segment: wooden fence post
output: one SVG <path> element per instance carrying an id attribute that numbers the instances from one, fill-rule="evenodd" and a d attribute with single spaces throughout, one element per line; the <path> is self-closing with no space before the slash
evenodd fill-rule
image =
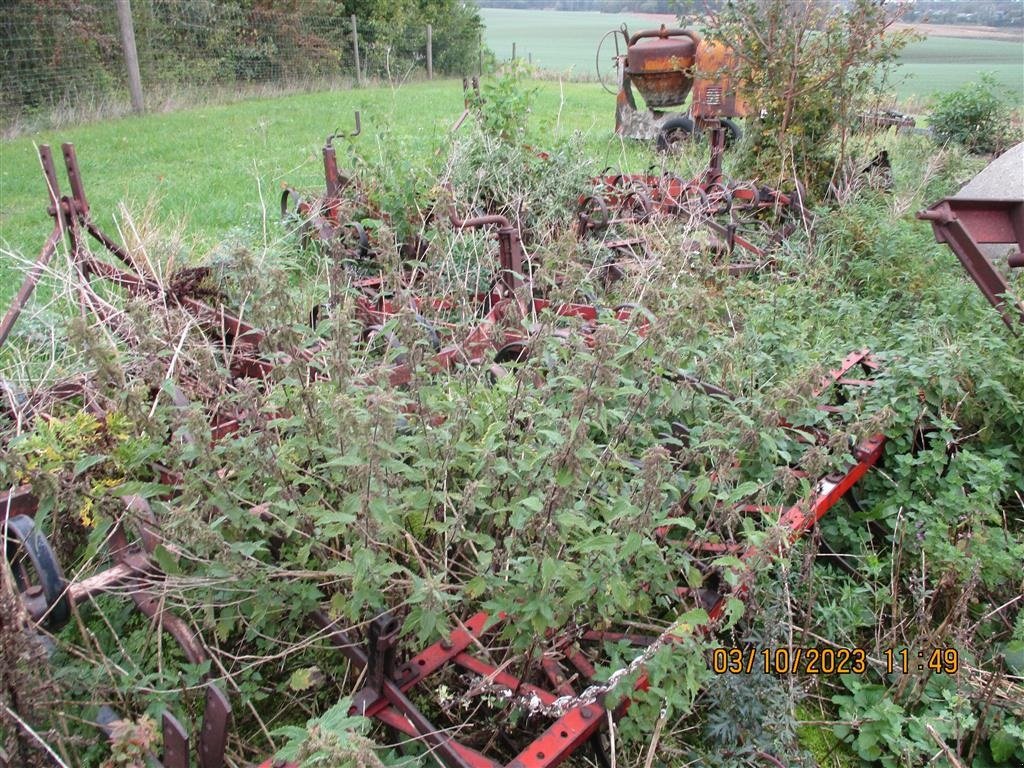
<path id="1" fill-rule="evenodd" d="M 144 104 L 131 9 L 129 0 L 116 0 L 116 6 L 125 61 L 128 72 L 128 81 L 132 107 L 134 113 L 142 113 L 144 109 Z"/>
<path id="2" fill-rule="evenodd" d="M 355 14 L 352 14 L 351 18 L 356 74 L 357 85 L 362 85 L 362 74 L 360 58 L 357 24 L 357 19 Z"/>
<path id="3" fill-rule="evenodd" d="M 432 41 L 432 24 L 427 24 L 426 41 L 427 69 L 428 80 L 433 78 L 433 64 Z"/>
<path id="4" fill-rule="evenodd" d="M 513 42 L 512 47 L 512 55 L 511 60 L 514 61 L 516 60 L 516 44 L 517 43 Z"/>

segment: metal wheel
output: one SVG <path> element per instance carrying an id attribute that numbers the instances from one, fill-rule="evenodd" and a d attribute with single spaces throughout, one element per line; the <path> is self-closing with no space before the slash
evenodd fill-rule
<path id="1" fill-rule="evenodd" d="M 623 24 L 623 28 L 609 31 L 600 39 L 595 56 L 595 69 L 599 82 L 605 91 L 613 95 L 617 93 L 617 82 L 612 84 L 611 72 L 616 70 L 616 81 L 619 58 L 623 55 L 619 43 L 619 36 L 621 35 L 625 45 L 628 45 L 628 38 Z M 613 38 L 615 47 L 615 55 L 612 66 L 606 65 L 602 72 L 602 52 L 609 37 Z"/>
<path id="2" fill-rule="evenodd" d="M 66 624 L 70 616 L 70 601 L 66 591 L 67 585 L 59 563 L 47 539 L 36 527 L 33 519 L 25 515 L 18 515 L 7 519 L 7 538 L 5 546 L 5 556 L 13 574 L 16 586 L 33 620 L 42 622 L 48 630 L 55 632 Z"/>

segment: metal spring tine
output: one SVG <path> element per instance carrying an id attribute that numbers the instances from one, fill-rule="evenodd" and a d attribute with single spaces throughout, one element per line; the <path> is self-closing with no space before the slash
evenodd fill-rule
<path id="1" fill-rule="evenodd" d="M 228 728 L 231 714 L 231 706 L 225 694 L 216 686 L 211 683 L 206 686 L 206 701 L 199 746 L 200 768 L 222 768 L 225 764 L 225 757 Z"/>
<path id="2" fill-rule="evenodd" d="M 180 722 L 171 714 L 165 711 L 162 718 L 163 750 L 162 764 L 163 768 L 190 768 L 189 745 L 187 732 Z"/>

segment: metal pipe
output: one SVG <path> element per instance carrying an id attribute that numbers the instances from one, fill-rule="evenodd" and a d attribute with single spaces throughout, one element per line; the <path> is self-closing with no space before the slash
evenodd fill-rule
<path id="1" fill-rule="evenodd" d="M 628 41 L 628 45 L 632 46 L 641 39 L 650 38 L 658 38 L 665 39 L 669 37 L 688 37 L 697 45 L 701 43 L 701 38 L 699 34 L 690 30 L 678 28 L 667 28 L 663 25 L 659 30 L 645 30 L 634 34 Z"/>
<path id="2" fill-rule="evenodd" d="M 48 237 L 38 257 L 23 282 L 18 292 L 0 323 L 0 348 L 4 344 L 26 304 L 31 296 L 63 235 L 63 229 L 58 221 Z"/>

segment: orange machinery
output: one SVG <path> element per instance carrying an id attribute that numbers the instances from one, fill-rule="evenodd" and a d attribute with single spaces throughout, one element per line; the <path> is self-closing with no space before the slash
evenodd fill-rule
<path id="1" fill-rule="evenodd" d="M 610 35 L 614 40 L 616 51 L 614 59 L 618 78 L 616 113 L 616 133 L 627 137 L 646 139 L 657 138 L 662 148 L 668 148 L 677 141 L 689 138 L 695 132 L 721 127 L 725 129 L 726 142 L 740 139 L 741 129 L 731 118 L 746 116 L 747 111 L 732 73 L 736 67 L 735 55 L 730 47 L 703 39 L 693 30 L 662 27 L 657 30 L 644 30 L 630 36 L 624 24 L 620 29 L 608 33 L 599 45 L 597 63 L 600 78 L 601 49 Z M 646 108 L 639 109 L 633 87 L 643 98 Z M 692 99 L 688 111 L 670 111 L 685 105 L 692 92 Z M 602 84 L 610 90 L 603 77 Z"/>

